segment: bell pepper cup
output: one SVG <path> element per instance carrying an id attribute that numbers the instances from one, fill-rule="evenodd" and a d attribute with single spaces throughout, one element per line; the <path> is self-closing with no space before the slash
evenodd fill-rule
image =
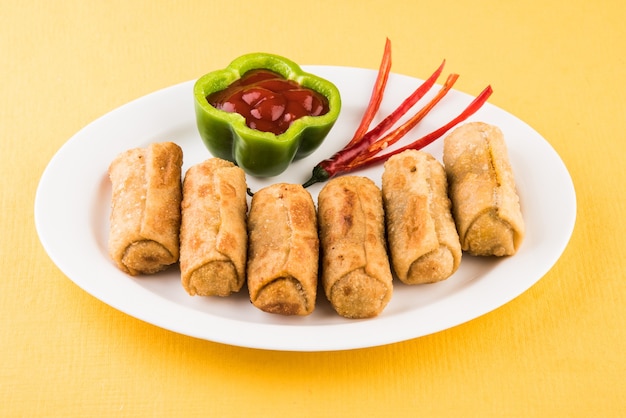
<path id="1" fill-rule="evenodd" d="M 292 161 L 306 157 L 318 148 L 331 130 L 339 115 L 341 107 L 340 93 L 336 86 L 329 81 L 304 71 L 295 62 L 280 56 L 264 53 L 252 53 L 237 58 L 224 69 L 211 72 L 199 78 L 194 85 L 195 110 L 198 131 L 205 145 L 213 156 L 234 162 L 248 174 L 257 177 L 271 177 L 282 173 Z M 243 115 L 218 109 L 209 103 L 207 96 L 225 89 L 249 71 L 263 68 L 272 71 L 289 80 L 323 95 L 328 100 L 328 112 L 318 116 L 305 116 L 294 120 L 286 131 L 280 135 L 249 128 Z"/>

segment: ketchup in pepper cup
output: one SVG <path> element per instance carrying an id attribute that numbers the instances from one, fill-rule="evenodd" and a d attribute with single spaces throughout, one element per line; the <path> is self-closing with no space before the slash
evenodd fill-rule
<path id="1" fill-rule="evenodd" d="M 333 126 L 340 112 L 341 102 L 339 91 L 331 82 L 304 71 L 291 60 L 273 54 L 255 53 L 236 58 L 227 68 L 206 74 L 195 83 L 194 92 L 197 126 L 204 143 L 214 156 L 235 162 L 250 175 L 264 177 L 277 175 L 284 171 L 293 160 L 305 157 L 317 149 Z"/>
<path id="2" fill-rule="evenodd" d="M 212 94 L 207 97 L 207 101 L 217 109 L 240 114 L 246 119 L 246 125 L 250 128 L 279 135 L 285 132 L 294 120 L 307 116 L 319 116 L 328 113 L 328 100 L 322 94 L 301 86 L 297 83 L 269 70 L 260 69 L 250 71 L 241 78 L 233 83 L 226 89 Z"/>

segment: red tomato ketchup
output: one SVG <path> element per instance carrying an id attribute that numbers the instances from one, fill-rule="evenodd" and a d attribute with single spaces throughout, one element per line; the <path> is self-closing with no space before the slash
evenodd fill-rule
<path id="1" fill-rule="evenodd" d="M 273 71 L 263 69 L 255 69 L 246 73 L 224 90 L 210 94 L 206 99 L 212 106 L 223 111 L 239 113 L 245 118 L 247 126 L 256 130 L 273 133 L 277 135 L 285 132 L 294 120 L 306 116 L 321 116 L 329 111 L 328 100 L 321 94 L 300 85 L 296 81 L 288 80 Z"/>

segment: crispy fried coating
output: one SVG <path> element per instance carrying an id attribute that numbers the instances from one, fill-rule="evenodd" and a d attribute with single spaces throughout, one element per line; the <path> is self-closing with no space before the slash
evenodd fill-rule
<path id="1" fill-rule="evenodd" d="M 486 256 L 504 256 L 516 254 L 523 240 L 525 232 L 519 199 L 504 137 L 499 127 L 480 122 L 471 122 L 458 127 L 444 139 L 444 148 L 443 159 L 449 183 L 449 195 L 452 202 L 453 213 L 463 250 L 473 255 Z"/>
<path id="2" fill-rule="evenodd" d="M 414 150 L 407 150 L 386 160 L 382 177 L 383 199 L 386 217 L 386 226 L 391 262 L 397 277 L 406 284 L 432 283 L 446 279 L 452 275 L 459 267 L 462 255 L 459 239 L 451 212 L 451 205 L 447 193 L 447 181 L 443 166 L 428 153 Z"/>
<path id="3" fill-rule="evenodd" d="M 311 194 L 298 184 L 277 183 L 264 188 L 254 193 L 248 218 L 249 243 L 247 273 L 250 298 L 254 306 L 266 312 L 285 315 L 308 315 L 314 311 L 316 300 L 318 277 L 319 245 L 315 207 Z"/>
<path id="4" fill-rule="evenodd" d="M 122 271 L 132 275 L 156 273 L 177 262 L 179 257 L 179 244 L 182 150 L 178 145 L 170 142 L 152 144 L 145 148 L 137 148 L 126 151 L 117 156 L 110 165 L 108 171 L 112 186 L 112 194 L 108 248 L 111 258 Z"/>
<path id="5" fill-rule="evenodd" d="M 211 296 L 227 296 L 241 289 L 245 281 L 245 273 L 247 242 L 246 217 L 247 213 L 246 182 L 243 170 L 228 161 L 217 158 L 211 158 L 189 168 L 185 175 L 183 186 L 180 261 L 182 285 L 190 295 Z"/>
<path id="6" fill-rule="evenodd" d="M 322 260 L 322 281 L 325 293 L 333 308 L 341 315 L 348 318 L 366 318 L 378 316 L 384 309 L 392 297 L 392 276 L 386 250 L 384 231 L 384 218 L 381 191 L 372 181 L 364 177 L 352 176 L 344 176 L 330 180 L 319 193 L 318 202 L 318 215 Z"/>

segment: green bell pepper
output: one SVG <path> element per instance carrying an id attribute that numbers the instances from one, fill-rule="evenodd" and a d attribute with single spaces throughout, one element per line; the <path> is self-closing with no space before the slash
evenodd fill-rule
<path id="1" fill-rule="evenodd" d="M 234 162 L 248 174 L 259 177 L 275 176 L 283 172 L 293 160 L 306 157 L 319 147 L 337 120 L 341 107 L 341 100 L 339 91 L 333 83 L 304 71 L 295 62 L 280 56 L 264 53 L 252 53 L 237 58 L 224 69 L 211 72 L 200 77 L 194 85 L 194 93 L 197 128 L 204 143 L 213 156 Z M 286 131 L 278 135 L 250 128 L 246 124 L 245 118 L 240 114 L 217 109 L 208 102 L 207 98 L 210 94 L 224 90 L 247 72 L 255 69 L 267 69 L 325 96 L 328 101 L 328 112 L 319 116 L 305 116 L 294 120 Z"/>

